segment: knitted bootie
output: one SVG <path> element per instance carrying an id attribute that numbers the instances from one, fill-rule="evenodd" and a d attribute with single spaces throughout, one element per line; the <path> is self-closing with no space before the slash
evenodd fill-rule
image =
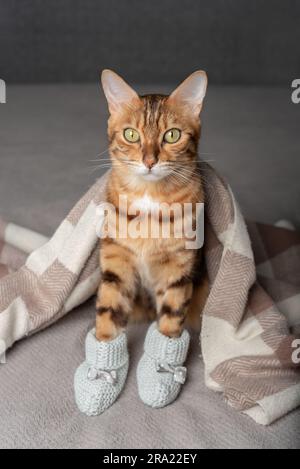
<path id="1" fill-rule="evenodd" d="M 113 340 L 108 342 L 98 341 L 95 336 L 95 329 L 88 333 L 86 340 L 86 361 L 82 363 L 75 373 L 74 383 L 76 403 L 81 411 L 89 416 L 95 416 L 101 414 L 114 403 L 122 390 L 127 376 L 129 360 L 127 346 L 127 339 L 125 333 L 123 333 Z"/>
<path id="2" fill-rule="evenodd" d="M 138 388 L 140 397 L 145 404 L 155 408 L 161 408 L 173 402 L 177 397 L 186 379 L 186 368 L 182 366 L 186 359 L 190 341 L 189 333 L 185 330 L 179 338 L 169 338 L 159 332 L 157 328 L 157 323 L 153 323 L 149 329 L 145 340 L 144 353 L 139 363 L 137 372 Z"/>

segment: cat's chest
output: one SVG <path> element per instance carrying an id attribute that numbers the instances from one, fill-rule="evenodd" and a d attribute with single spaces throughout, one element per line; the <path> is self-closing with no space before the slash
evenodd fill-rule
<path id="1" fill-rule="evenodd" d="M 166 199 L 170 199 L 170 195 L 163 197 L 156 196 L 145 192 L 139 195 L 131 193 L 119 199 L 118 212 L 120 216 L 118 226 L 118 231 L 117 235 L 124 234 L 119 237 L 118 242 L 125 245 L 133 251 L 139 260 L 143 263 L 159 262 L 162 256 L 181 248 L 184 244 L 184 237 L 174 237 L 174 230 L 175 220 L 178 221 L 178 217 L 182 217 L 182 210 L 181 204 L 177 204 L 177 210 L 174 212 L 174 204 Z"/>
<path id="2" fill-rule="evenodd" d="M 131 204 L 130 211 L 135 211 L 145 215 L 153 213 L 154 211 L 158 209 L 161 202 L 158 200 L 147 194 L 145 194 L 142 196 L 132 200 Z"/>

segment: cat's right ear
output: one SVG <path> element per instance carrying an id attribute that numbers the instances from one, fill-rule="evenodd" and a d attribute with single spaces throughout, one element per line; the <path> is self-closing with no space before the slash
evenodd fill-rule
<path id="1" fill-rule="evenodd" d="M 112 114 L 121 110 L 124 106 L 129 107 L 135 104 L 140 100 L 137 94 L 119 75 L 114 72 L 107 69 L 102 72 L 101 79 L 103 89 L 108 103 L 109 111 Z"/>
<path id="2" fill-rule="evenodd" d="M 196 71 L 183 81 L 173 92 L 169 98 L 169 101 L 181 105 L 187 106 L 194 115 L 198 117 L 201 111 L 207 88 L 207 82 L 208 82 L 206 73 L 203 71 Z"/>

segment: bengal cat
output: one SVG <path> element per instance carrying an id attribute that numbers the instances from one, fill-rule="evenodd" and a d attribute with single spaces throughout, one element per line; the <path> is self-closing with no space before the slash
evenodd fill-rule
<path id="1" fill-rule="evenodd" d="M 198 71 L 189 76 L 170 96 L 155 94 L 140 96 L 117 74 L 106 69 L 102 75 L 102 84 L 108 103 L 110 115 L 108 123 L 109 150 L 112 168 L 108 177 L 106 200 L 116 208 L 116 212 L 130 221 L 133 217 L 128 213 L 120 213 L 120 196 L 125 196 L 130 204 L 138 208 L 139 216 L 149 216 L 149 211 L 154 203 L 180 204 L 191 203 L 194 208 L 197 202 L 204 203 L 204 193 L 201 174 L 198 163 L 197 152 L 201 126 L 199 117 L 206 91 L 207 79 L 205 72 Z M 205 299 L 207 288 L 206 281 L 199 289 L 199 272 L 203 269 L 200 249 L 186 249 L 186 239 L 174 237 L 154 239 L 150 237 L 135 239 L 128 237 L 122 239 L 117 236 L 101 239 L 100 262 L 102 277 L 97 299 L 96 338 L 101 341 L 109 341 L 114 339 L 124 330 L 138 302 L 142 302 L 149 311 L 154 309 L 157 317 L 159 331 L 169 337 L 178 337 L 181 333 L 186 319 L 191 313 L 196 302 L 199 316 L 199 308 Z M 157 221 L 161 225 L 164 221 L 161 216 Z M 174 223 L 174 219 L 170 218 L 170 224 Z M 147 292 L 147 298 L 142 292 Z"/>

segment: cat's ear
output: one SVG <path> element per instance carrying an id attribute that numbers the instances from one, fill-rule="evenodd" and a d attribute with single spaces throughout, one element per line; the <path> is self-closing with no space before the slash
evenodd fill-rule
<path id="1" fill-rule="evenodd" d="M 114 72 L 110 70 L 104 70 L 101 76 L 101 80 L 103 88 L 108 104 L 110 113 L 118 112 L 124 106 L 129 106 L 133 104 L 138 102 L 139 98 L 136 92 L 118 75 Z"/>
<path id="2" fill-rule="evenodd" d="M 193 73 L 181 83 L 169 97 L 169 101 L 176 104 L 185 106 L 189 107 L 192 112 L 197 116 L 199 116 L 206 93 L 208 80 L 206 72 L 202 71 L 197 71 Z"/>

